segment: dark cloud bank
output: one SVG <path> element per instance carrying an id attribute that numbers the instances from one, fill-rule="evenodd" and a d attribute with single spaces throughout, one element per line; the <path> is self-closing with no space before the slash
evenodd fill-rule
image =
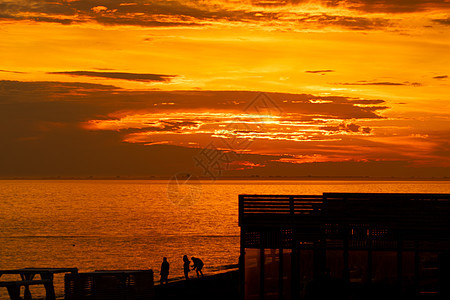
<path id="1" fill-rule="evenodd" d="M 148 113 L 157 113 L 173 111 L 202 111 L 223 110 L 241 112 L 247 103 L 256 97 L 257 92 L 227 91 L 176 91 L 172 92 L 152 91 L 127 91 L 108 85 L 80 83 L 0 81 L 0 177 L 97 176 L 129 176 L 133 177 L 150 176 L 170 176 L 180 171 L 198 173 L 202 171 L 195 167 L 192 158 L 200 149 L 163 145 L 148 146 L 123 142 L 123 136 L 128 132 L 85 130 L 80 124 L 89 120 L 111 119 L 111 113 L 130 111 L 138 111 Z M 246 154 L 241 159 L 257 164 L 262 162 L 266 167 L 239 171 L 229 171 L 227 175 L 302 176 L 413 176 L 421 177 L 434 176 L 448 176 L 448 169 L 433 167 L 411 167 L 404 161 L 333 162 L 319 163 L 291 164 L 277 161 L 280 157 L 274 156 Z M 364 118 L 381 118 L 378 112 L 386 108 L 383 100 L 364 100 L 341 97 L 320 97 L 304 94 L 285 94 L 269 93 L 270 97 L 282 105 L 286 112 L 304 113 L 305 118 L 320 116 L 352 120 Z M 351 133 L 361 129 L 351 123 L 344 128 Z M 159 108 L 156 104 L 169 101 L 176 104 L 170 107 Z M 356 104 L 370 104 L 370 107 L 361 107 Z M 313 103 L 317 100 L 321 100 L 326 103 Z"/>
<path id="2" fill-rule="evenodd" d="M 264 6 L 279 6 L 302 3 L 304 1 L 253 1 L 253 7 L 248 9 L 234 9 L 224 0 L 222 5 L 216 2 L 200 1 L 168 1 L 162 0 L 144 1 L 140 0 L 130 3 L 110 0 L 102 1 L 89 1 L 85 0 L 71 1 L 31 1 L 0 3 L 0 20 L 27 20 L 37 22 L 59 23 L 65 25 L 89 22 L 95 22 L 106 25 L 126 25 L 148 27 L 206 26 L 219 22 L 233 22 L 256 23 L 265 22 L 269 24 L 276 22 L 289 22 L 295 27 L 319 27 L 338 26 L 354 30 L 364 30 L 381 29 L 389 27 L 392 23 L 388 18 L 368 17 L 323 14 L 273 12 L 264 10 Z M 327 6 L 341 6 L 351 9 L 371 13 L 385 12 L 392 13 L 414 12 L 448 7 L 447 2 L 443 1 L 409 1 L 397 0 L 393 1 L 357 0 L 338 1 L 317 1 Z M 445 20 L 434 20 L 445 24 Z"/>
<path id="3" fill-rule="evenodd" d="M 83 76 L 104 78 L 113 79 L 120 79 L 132 81 L 151 82 L 166 82 L 172 80 L 176 75 L 147 74 L 137 73 L 113 72 L 108 72 L 86 71 L 64 71 L 62 72 L 48 72 L 48 74 L 70 75 L 73 76 Z"/>

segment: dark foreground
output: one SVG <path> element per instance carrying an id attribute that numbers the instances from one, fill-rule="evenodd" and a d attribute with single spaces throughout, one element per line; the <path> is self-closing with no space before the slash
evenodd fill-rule
<path id="1" fill-rule="evenodd" d="M 239 295 L 239 272 L 238 270 L 204 277 L 199 279 L 195 278 L 187 281 L 182 281 L 172 282 L 166 285 L 159 285 L 155 286 L 155 299 L 161 300 L 180 299 L 198 299 L 196 300 L 210 299 L 221 300 L 238 299 Z"/>

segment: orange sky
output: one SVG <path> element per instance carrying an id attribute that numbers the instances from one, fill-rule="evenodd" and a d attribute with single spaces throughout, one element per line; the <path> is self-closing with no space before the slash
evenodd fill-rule
<path id="1" fill-rule="evenodd" d="M 390 0 L 306 1 L 297 0 L 237 1 L 70 1 L 0 1 L 0 89 L 2 157 L 0 161 L 0 177 L 23 176 L 169 176 L 177 172 L 190 172 L 209 175 L 196 159 L 213 144 L 215 153 L 230 154 L 227 162 L 222 162 L 223 175 L 356 176 L 449 177 L 450 0 Z"/>

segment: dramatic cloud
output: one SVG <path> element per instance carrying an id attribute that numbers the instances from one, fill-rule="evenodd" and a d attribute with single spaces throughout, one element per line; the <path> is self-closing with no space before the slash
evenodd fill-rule
<path id="1" fill-rule="evenodd" d="M 123 141 L 133 144 L 142 144 L 146 145 L 165 144 L 187 147 L 206 147 L 210 140 L 226 141 L 219 148 L 233 151 L 238 150 L 234 144 L 249 141 L 264 141 L 270 147 L 263 151 L 255 149 L 256 153 L 279 155 L 278 146 L 272 148 L 271 143 L 292 143 L 291 149 L 297 149 L 296 144 L 304 142 L 332 142 L 349 135 L 358 136 L 371 135 L 371 128 L 358 123 L 363 121 L 383 119 L 379 112 L 385 110 L 384 101 L 380 99 L 367 100 L 347 97 L 329 96 L 322 97 L 306 94 L 267 93 L 224 91 L 146 91 L 136 92 L 118 89 L 112 86 L 80 83 L 1 81 L 0 86 L 0 96 L 13 108 L 35 107 L 27 117 L 27 130 L 17 136 L 28 139 L 35 134 L 34 138 L 40 139 L 42 134 L 47 134 L 51 128 L 74 127 L 90 131 L 103 131 L 118 132 Z M 46 128 L 42 133 L 38 128 Z M 238 149 L 248 151 L 252 149 Z"/>
<path id="2" fill-rule="evenodd" d="M 360 132 L 369 134 L 371 132 L 371 128 L 367 127 L 363 128 L 360 125 L 352 123 L 345 124 L 347 123 L 342 123 L 337 126 L 327 126 L 319 128 L 330 132 L 336 132 L 343 131 L 347 132 L 356 133 Z"/>
<path id="3" fill-rule="evenodd" d="M 438 76 L 434 76 L 433 79 L 446 79 L 450 76 L 446 75 L 442 75 Z"/>
<path id="4" fill-rule="evenodd" d="M 117 176 L 170 175 L 181 170 L 199 172 L 192 159 L 210 146 L 212 153 L 232 155 L 230 175 L 249 174 L 244 172 L 258 170 L 258 174 L 267 175 L 323 174 L 411 176 L 411 174 L 444 176 L 446 171 L 441 167 L 449 163 L 448 131 L 427 131 L 428 126 L 420 123 L 415 127 L 410 121 L 392 120 L 381 115 L 388 107 L 383 99 L 366 99 L 338 96 L 322 96 L 307 94 L 263 93 L 239 91 L 131 91 L 108 85 L 81 83 L 0 81 L 0 140 L 2 148 L 0 176 Z"/>
<path id="5" fill-rule="evenodd" d="M 82 0 L 54 2 L 33 0 L 24 2 L 8 2 L 0 4 L 0 19 L 30 20 L 40 22 L 55 22 L 65 24 L 95 21 L 102 24 L 111 25 L 131 25 L 155 27 L 164 26 L 180 26 L 184 25 L 188 26 L 199 25 L 195 20 L 201 20 L 213 17 L 214 13 L 209 11 L 196 8 L 191 5 L 186 5 L 176 1 L 139 1 L 133 6 L 124 6 L 118 1 L 107 1 L 95 2 Z M 192 20 L 187 20 L 190 16 Z"/>
<path id="6" fill-rule="evenodd" d="M 382 12 L 393 13 L 403 13 L 421 11 L 426 11 L 440 9 L 450 8 L 449 2 L 445 0 L 411 0 L 407 1 L 403 0 L 315 0 L 311 1 L 301 0 L 272 0 L 268 1 L 262 0 L 250 0 L 250 2 L 257 6 L 267 7 L 293 5 L 300 5 L 306 3 L 316 3 L 331 7 L 340 7 L 374 13 Z"/>
<path id="7" fill-rule="evenodd" d="M 97 77 L 115 79 L 120 79 L 133 81 L 150 82 L 167 82 L 173 79 L 176 75 L 147 74 L 130 73 L 120 72 L 107 72 L 85 71 L 65 71 L 63 72 L 48 72 L 48 74 L 55 74 L 77 76 L 82 76 Z"/>
<path id="8" fill-rule="evenodd" d="M 434 19 L 433 21 L 442 25 L 450 25 L 450 16 L 449 18 L 443 19 Z"/>
<path id="9" fill-rule="evenodd" d="M 279 16 L 280 20 L 284 20 L 286 26 L 302 28 L 314 28 L 337 27 L 347 28 L 353 30 L 367 30 L 382 29 L 392 25 L 392 21 L 382 18 L 364 17 L 333 14 L 323 12 L 321 13 L 307 13 L 289 14 L 285 15 L 281 13 Z"/>
<path id="10" fill-rule="evenodd" d="M 79 22 L 76 20 L 69 19 L 63 18 L 53 17 L 49 17 L 41 16 L 43 17 L 33 16 L 20 16 L 16 15 L 4 14 L 0 13 L 0 21 L 5 21 L 16 20 L 20 21 L 21 20 L 27 20 L 36 22 L 53 23 L 57 23 L 65 25 L 73 24 Z"/>
<path id="11" fill-rule="evenodd" d="M 337 3 L 351 9 L 359 10 L 369 12 L 405 13 L 421 11 L 425 11 L 446 9 L 450 9 L 450 3 L 445 0 L 411 0 L 407 1 L 401 0 L 340 0 L 336 1 L 328 1 L 332 3 Z"/>
<path id="12" fill-rule="evenodd" d="M 117 1 L 107 1 L 95 2 L 83 0 L 57 2 L 35 1 L 22 2 L 8 2 L 0 4 L 0 20 L 29 20 L 37 22 L 45 22 L 58 23 L 67 25 L 77 23 L 95 22 L 106 25 L 126 25 L 150 27 L 201 26 L 222 23 L 226 24 L 231 22 L 260 24 L 270 26 L 276 25 L 292 29 L 334 27 L 342 27 L 356 30 L 385 28 L 391 23 L 387 18 L 345 15 L 331 13 L 325 8 L 320 12 L 295 11 L 283 9 L 279 10 L 267 10 L 261 1 L 238 6 L 230 4 L 229 1 L 164 1 L 160 0 L 148 1 L 138 1 L 131 3 L 121 3 Z M 280 2 L 278 6 L 282 6 L 286 1 Z"/>
<path id="13" fill-rule="evenodd" d="M 375 81 L 371 82 L 363 81 L 357 81 L 359 82 L 347 83 L 337 83 L 340 85 L 360 85 L 364 86 L 366 85 L 371 86 L 369 85 L 382 86 L 413 86 L 415 87 L 420 86 L 423 84 L 416 82 L 407 82 L 409 81 L 401 82 L 384 82 L 386 81 L 380 82 Z"/>
<path id="14" fill-rule="evenodd" d="M 20 106 L 16 103 L 24 103 L 24 105 L 35 102 L 37 106 L 46 104 L 39 104 L 37 103 L 56 102 L 60 102 L 75 100 L 80 100 L 81 103 L 86 101 L 82 98 L 87 96 L 94 97 L 99 94 L 113 94 L 117 89 L 115 86 L 75 82 L 76 83 L 64 82 L 49 82 L 45 81 L 25 82 L 18 81 L 0 80 L 0 103 L 5 105 Z M 46 109 L 39 113 L 47 113 Z M 28 105 L 23 108 L 28 111 Z M 60 120 L 63 121 L 64 117 Z M 33 105 L 29 105 L 31 108 Z"/>
<path id="15" fill-rule="evenodd" d="M 319 74 L 324 75 L 325 73 L 336 72 L 333 70 L 309 70 L 305 71 L 306 73 Z"/>
<path id="16" fill-rule="evenodd" d="M 15 71 L 7 70 L 0 70 L 0 72 L 8 73 L 23 74 L 26 72 Z"/>

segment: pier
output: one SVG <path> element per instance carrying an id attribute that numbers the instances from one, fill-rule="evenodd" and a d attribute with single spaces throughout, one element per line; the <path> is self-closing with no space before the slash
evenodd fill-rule
<path id="1" fill-rule="evenodd" d="M 431 297 L 445 299 L 449 294 L 450 263 L 450 194 L 388 194 L 366 193 L 325 193 L 321 195 L 239 195 L 239 224 L 241 228 L 241 297 L 247 300 L 277 299 L 312 299 L 331 296 L 335 299 L 362 299 L 377 298 L 410 299 Z"/>

